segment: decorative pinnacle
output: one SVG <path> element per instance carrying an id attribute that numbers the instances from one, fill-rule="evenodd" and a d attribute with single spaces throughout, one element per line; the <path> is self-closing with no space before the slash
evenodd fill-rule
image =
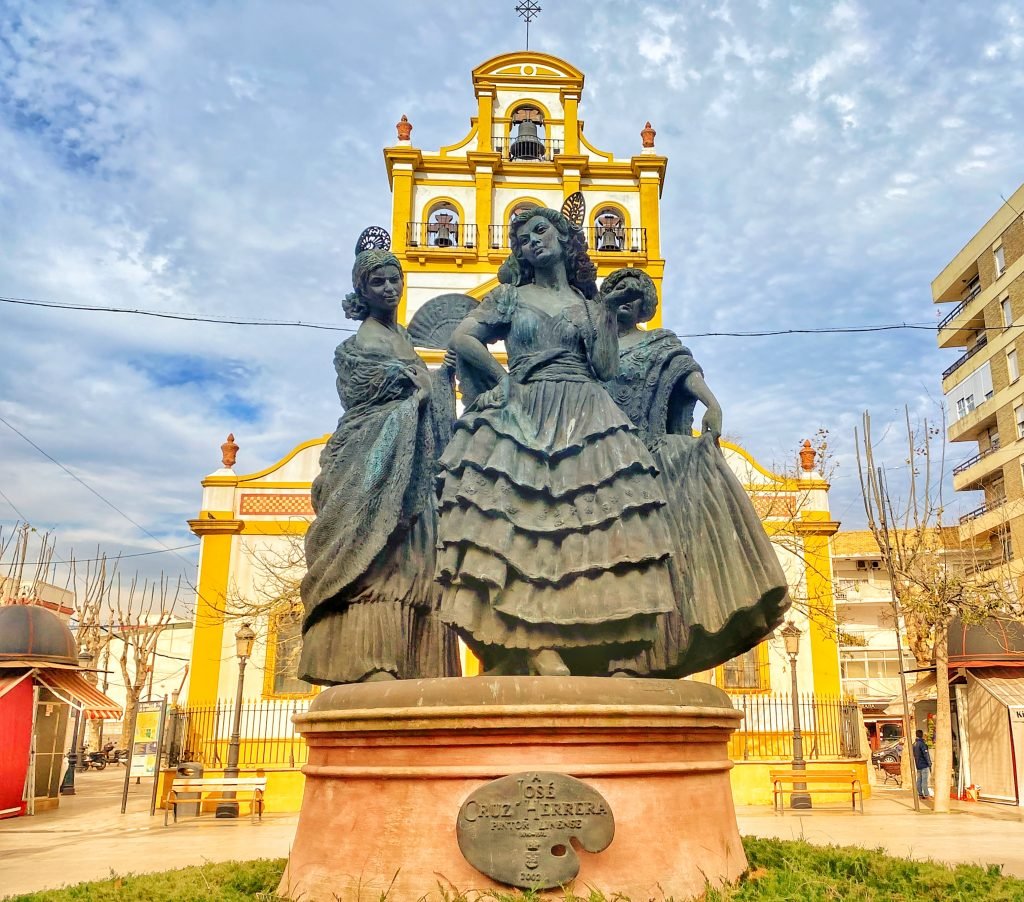
<path id="1" fill-rule="evenodd" d="M 236 461 L 239 445 L 235 442 L 233 432 L 227 436 L 226 442 L 221 445 L 222 457 L 222 463 L 225 468 L 232 468 Z"/>
<path id="2" fill-rule="evenodd" d="M 814 470 L 815 460 L 817 453 L 812 446 L 809 439 L 805 439 L 799 452 L 800 465 L 802 470 L 806 472 L 810 472 Z"/>
<path id="3" fill-rule="evenodd" d="M 652 126 L 650 121 L 647 121 L 645 126 L 640 133 L 642 140 L 642 144 L 643 148 L 654 148 L 656 132 Z"/>
<path id="4" fill-rule="evenodd" d="M 410 140 L 410 136 L 413 129 L 412 125 L 405 114 L 403 114 L 400 120 L 396 125 L 397 135 L 399 141 L 406 141 Z"/>

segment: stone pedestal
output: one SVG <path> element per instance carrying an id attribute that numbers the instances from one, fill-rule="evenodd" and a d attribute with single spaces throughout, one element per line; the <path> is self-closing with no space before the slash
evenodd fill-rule
<path id="1" fill-rule="evenodd" d="M 492 780 L 512 774 L 541 771 L 571 775 L 594 789 L 607 801 L 615 818 L 613 841 L 596 855 L 580 850 L 576 892 L 592 887 L 637 899 L 686 899 L 701 894 L 707 884 L 736 880 L 746 867 L 730 790 L 727 742 L 741 717 L 721 689 L 691 681 L 606 678 L 480 677 L 374 683 L 332 687 L 317 698 L 309 712 L 295 719 L 309 747 L 304 799 L 290 859 L 278 893 L 303 902 L 374 900 L 386 891 L 390 900 L 442 899 L 442 891 L 510 890 L 474 868 L 461 853 L 455 830 L 460 807 L 472 792 Z"/>

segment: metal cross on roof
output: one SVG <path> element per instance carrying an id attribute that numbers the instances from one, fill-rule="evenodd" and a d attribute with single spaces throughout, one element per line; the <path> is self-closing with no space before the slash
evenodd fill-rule
<path id="1" fill-rule="evenodd" d="M 526 26 L 526 49 L 529 50 L 529 27 L 532 20 L 542 11 L 542 7 L 533 0 L 522 0 L 515 8 L 518 15 L 525 20 Z"/>

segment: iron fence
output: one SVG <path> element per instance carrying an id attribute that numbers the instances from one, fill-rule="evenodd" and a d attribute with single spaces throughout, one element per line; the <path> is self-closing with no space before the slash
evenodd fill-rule
<path id="1" fill-rule="evenodd" d="M 788 693 L 733 695 L 733 705 L 744 714 L 744 720 L 730 741 L 730 759 L 735 760 L 750 760 L 754 759 L 785 760 L 793 758 L 793 700 Z M 821 696 L 809 693 L 797 695 L 804 759 L 811 760 L 826 758 L 858 758 L 861 752 L 857 703 L 853 699 Z"/>
<path id="2" fill-rule="evenodd" d="M 239 765 L 244 768 L 269 766 L 294 768 L 306 763 L 307 745 L 295 729 L 292 719 L 295 714 L 307 712 L 309 700 L 260 700 L 244 702 L 241 708 Z M 168 730 L 169 736 L 168 752 L 171 766 L 187 761 L 201 762 L 208 768 L 225 767 L 234 716 L 234 702 L 219 701 L 210 705 L 181 708 L 171 714 Z"/>
<path id="3" fill-rule="evenodd" d="M 239 764 L 242 768 L 275 767 L 296 768 L 306 763 L 308 752 L 304 741 L 295 729 L 292 717 L 308 710 L 309 700 L 262 700 L 242 703 Z M 744 721 L 730 739 L 730 759 L 735 760 L 789 760 L 793 754 L 793 708 L 791 696 L 786 693 L 733 694 L 733 705 L 744 714 Z M 175 766 L 184 761 L 197 761 L 212 769 L 225 767 L 235 708 L 229 700 L 211 704 L 181 708 L 171 714 L 168 728 L 170 765 Z M 798 695 L 804 759 L 855 758 L 860 757 L 858 706 L 852 699 L 820 696 L 811 693 Z"/>

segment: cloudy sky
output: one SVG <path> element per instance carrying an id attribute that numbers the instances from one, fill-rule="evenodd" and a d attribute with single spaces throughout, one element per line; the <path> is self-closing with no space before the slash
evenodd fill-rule
<path id="1" fill-rule="evenodd" d="M 562 56 L 587 73 L 582 109 L 590 141 L 623 157 L 636 152 L 644 119 L 657 127 L 657 148 L 670 159 L 663 205 L 666 324 L 688 336 L 725 408 L 726 431 L 766 464 L 790 463 L 800 439 L 828 427 L 835 456 L 834 513 L 849 527 L 864 521 L 854 489 L 853 427 L 869 408 L 880 432 L 903 408 L 935 417 L 941 373 L 955 352 L 937 350 L 932 329 L 771 337 L 697 337 L 700 333 L 907 324 L 935 326 L 929 281 L 1024 179 L 1024 15 L 1017 4 L 929 2 L 584 2 L 546 0 L 531 33 L 531 48 Z M 523 48 L 524 34 L 511 0 L 260 2 L 117 3 L 4 0 L 0 5 L 0 296 L 71 304 L 125 307 L 227 318 L 293 320 L 345 326 L 339 302 L 346 290 L 354 239 L 366 224 L 389 222 L 390 197 L 381 153 L 403 112 L 415 123 L 414 144 L 429 150 L 462 138 L 475 108 L 469 71 L 490 56 Z M 0 304 L 0 431 L 0 526 L 22 517 L 56 533 L 64 551 L 159 552 L 125 564 L 194 577 L 195 540 L 184 523 L 200 506 L 200 478 L 219 466 L 219 445 L 230 430 L 240 443 L 239 472 L 268 466 L 300 441 L 332 430 L 338 414 L 331 351 L 344 332 L 202 323 Z M 114 506 L 108 505 L 29 443 L 29 439 Z M 949 450 L 953 462 L 972 453 L 962 445 Z"/>

